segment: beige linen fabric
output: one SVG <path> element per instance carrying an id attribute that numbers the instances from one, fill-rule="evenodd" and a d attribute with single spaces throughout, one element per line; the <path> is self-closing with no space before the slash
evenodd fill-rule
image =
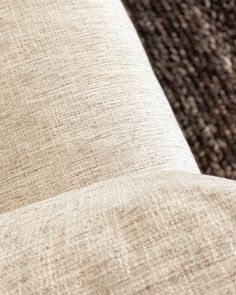
<path id="1" fill-rule="evenodd" d="M 59 0 L 1 0 L 0 5 L 0 42 L 1 46 L 0 65 L 0 211 L 4 212 L 41 199 L 98 181 L 141 170 L 154 169 L 199 172 L 195 162 L 178 126 L 167 101 L 153 74 L 137 35 L 119 0 Z"/>
<path id="2" fill-rule="evenodd" d="M 221 294 L 236 294 L 236 182 L 195 174 L 149 171 L 121 177 L 88 186 L 79 190 L 76 190 L 0 215 L 0 294 L 53 294 L 187 294 Z"/>

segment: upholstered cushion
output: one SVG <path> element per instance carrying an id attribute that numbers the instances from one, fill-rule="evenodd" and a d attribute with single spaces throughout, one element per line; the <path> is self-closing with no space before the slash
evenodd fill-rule
<path id="1" fill-rule="evenodd" d="M 22 294 L 26 295 L 99 294 L 235 294 L 236 286 L 236 219 L 236 182 L 201 175 L 175 119 L 167 100 L 154 76 L 136 33 L 122 5 L 119 0 L 18 0 L 1 0 L 0 5 L 1 26 L 0 89 L 0 293 L 5 295 Z"/>
<path id="2" fill-rule="evenodd" d="M 81 189 L 68 192 L 5 214 L 0 215 L 0 293 L 5 295 L 16 294 L 146 294 L 204 294 L 235 294 L 236 282 L 236 232 L 235 228 L 236 214 L 236 182 L 195 174 L 161 172 L 155 171 L 141 172 L 128 176 L 123 176 L 91 185 Z"/>
<path id="3" fill-rule="evenodd" d="M 0 5 L 1 24 L 0 85 L 0 181 L 0 211 L 4 212 L 54 195 L 75 188 L 135 171 L 153 169 L 199 172 L 195 162 L 163 93 L 153 74 L 137 35 L 122 5 L 119 0 L 102 1 L 98 0 L 42 0 L 37 1 L 27 0 L 1 0 Z"/>

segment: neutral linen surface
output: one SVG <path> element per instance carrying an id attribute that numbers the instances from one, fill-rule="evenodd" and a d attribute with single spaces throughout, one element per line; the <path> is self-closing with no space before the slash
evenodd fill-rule
<path id="1" fill-rule="evenodd" d="M 1 54 L 0 59 L 0 181 L 0 211 L 7 211 L 25 204 L 49 197 L 76 187 L 81 187 L 94 182 L 138 170 L 149 169 L 155 167 L 161 170 L 199 171 L 165 97 L 151 69 L 136 33 L 120 1 L 116 0 L 103 1 L 93 0 L 42 0 L 38 1 L 26 0 L 1 0 L 0 5 L 1 24 L 0 29 Z"/>
<path id="2" fill-rule="evenodd" d="M 132 175 L 124 176 L 98 183 L 51 198 L 1 215 L 0 220 L 0 294 L 153 294 L 215 294 L 236 294 L 236 182 L 197 174 L 154 171 L 138 172 Z"/>
<path id="3" fill-rule="evenodd" d="M 116 0 L 46 0 L 42 1 L 22 0 L 1 0 L 0 5 L 0 41 L 1 46 L 0 65 L 0 276 L 0 295 L 120 294 L 236 294 L 236 226 L 236 182 L 201 175 L 164 95 L 154 76 L 135 31 L 120 1 Z"/>

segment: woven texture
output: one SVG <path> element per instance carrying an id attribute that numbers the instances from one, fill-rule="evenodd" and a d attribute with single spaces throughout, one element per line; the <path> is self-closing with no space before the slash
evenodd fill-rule
<path id="1" fill-rule="evenodd" d="M 10 210 L 25 204 L 49 197 L 76 187 L 81 187 L 97 181 L 140 170 L 150 169 L 155 167 L 161 170 L 199 171 L 167 101 L 151 69 L 136 33 L 120 1 L 112 0 L 107 2 L 91 0 L 62 1 L 2 0 L 0 4 L 1 23 L 0 88 L 0 148 L 1 152 L 0 163 L 0 211 Z"/>
<path id="2" fill-rule="evenodd" d="M 16 294 L 120 294 L 209 294 L 220 295 L 236 293 L 236 224 L 236 182 L 195 174 L 149 171 L 102 182 L 74 191 L 0 215 L 0 293 L 5 295 Z"/>
<path id="3" fill-rule="evenodd" d="M 194 154 L 200 169 L 205 173 L 236 179 L 236 82 L 236 4 L 234 0 L 221 1 L 215 0 L 123 0 L 127 7 L 140 35 L 156 74 L 172 106 L 179 123 Z"/>
<path id="4" fill-rule="evenodd" d="M 169 105 L 152 71 L 141 44 L 121 2 L 117 0 L 44 0 L 40 1 L 24 0 L 2 0 L 0 4 L 1 25 L 0 88 L 0 295 L 43 295 L 136 294 L 223 295 L 236 293 L 236 182 L 228 180 L 201 175 Z"/>

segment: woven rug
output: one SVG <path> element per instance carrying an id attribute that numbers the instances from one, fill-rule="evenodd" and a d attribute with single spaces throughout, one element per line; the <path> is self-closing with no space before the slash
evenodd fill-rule
<path id="1" fill-rule="evenodd" d="M 213 175 L 236 179 L 236 7 L 235 0 L 220 1 L 215 0 L 123 0 L 141 38 L 155 73 L 161 84 L 202 172 Z"/>

